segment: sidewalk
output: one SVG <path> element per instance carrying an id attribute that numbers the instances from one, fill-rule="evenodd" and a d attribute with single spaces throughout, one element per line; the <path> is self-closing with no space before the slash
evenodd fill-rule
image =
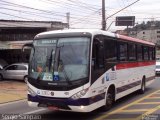
<path id="1" fill-rule="evenodd" d="M 27 90 L 26 92 L 27 88 L 26 83 L 19 81 L 4 81 L 0 82 L 0 104 L 13 101 L 24 99 L 26 99 L 27 95 Z"/>

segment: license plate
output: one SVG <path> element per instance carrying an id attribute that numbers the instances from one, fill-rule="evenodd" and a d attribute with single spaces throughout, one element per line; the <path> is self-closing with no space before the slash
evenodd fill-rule
<path id="1" fill-rule="evenodd" d="M 51 96 L 50 91 L 41 91 L 41 94 L 44 95 L 50 96 L 50 94 Z"/>
<path id="2" fill-rule="evenodd" d="M 59 110 L 59 108 L 54 106 L 49 106 L 48 109 L 51 110 Z"/>

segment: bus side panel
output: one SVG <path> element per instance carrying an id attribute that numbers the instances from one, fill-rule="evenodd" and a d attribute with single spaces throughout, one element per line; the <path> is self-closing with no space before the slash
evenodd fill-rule
<path id="1" fill-rule="evenodd" d="M 90 96 L 91 98 L 95 96 L 102 95 L 100 94 L 105 93 L 102 100 L 102 101 L 104 101 L 99 104 L 96 105 L 100 107 L 104 105 L 106 100 L 105 101 L 106 94 L 110 85 L 114 85 L 116 89 L 115 97 L 115 101 L 116 100 L 129 94 L 140 89 L 141 87 L 142 79 L 144 75 L 146 78 L 146 86 L 153 82 L 155 75 L 154 69 L 155 67 L 154 63 L 147 62 L 144 64 L 143 65 L 140 61 L 139 63 L 134 63 L 134 66 L 133 63 L 124 63 L 118 64 L 114 67 L 115 69 L 114 71 L 111 69 L 106 72 L 101 76 L 91 85 L 90 90 Z"/>
<path id="2" fill-rule="evenodd" d="M 143 77 L 145 77 L 146 86 L 147 86 L 151 83 L 153 82 L 155 76 L 155 72 L 154 71 L 155 65 L 150 65 L 150 62 L 146 63 L 144 64 L 140 63 L 136 63 L 140 65 L 138 66 L 130 68 L 127 68 L 127 65 L 124 65 L 124 63 L 122 67 L 122 64 L 117 65 L 117 78 L 118 80 L 116 81 L 119 81 L 117 85 L 117 92 L 116 99 L 118 99 L 135 91 L 140 89 L 141 87 L 141 85 Z"/>

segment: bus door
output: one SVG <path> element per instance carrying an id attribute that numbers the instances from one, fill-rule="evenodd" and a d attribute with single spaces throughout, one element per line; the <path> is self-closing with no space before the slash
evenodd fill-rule
<path id="1" fill-rule="evenodd" d="M 96 81 L 98 81 L 94 87 L 95 89 L 99 87 L 100 89 L 102 89 L 97 91 L 102 91 L 106 88 L 108 84 L 104 84 L 108 82 L 108 81 L 115 80 L 116 80 L 116 69 L 117 55 L 116 51 L 117 52 L 116 44 L 115 40 L 109 39 L 108 37 L 102 36 L 97 36 L 93 39 L 92 56 L 92 63 L 91 78 L 91 82 L 94 83 Z"/>
<path id="2" fill-rule="evenodd" d="M 93 41 L 92 54 L 92 82 L 96 81 L 98 79 L 102 76 L 105 71 L 104 64 L 104 49 L 103 40 L 97 37 L 97 39 L 96 37 Z"/>
<path id="3" fill-rule="evenodd" d="M 91 93 L 92 91 L 92 96 L 101 95 L 103 96 L 104 95 L 105 85 L 104 76 L 103 76 L 105 72 L 104 59 L 104 48 L 103 39 L 100 38 L 102 37 L 95 37 L 93 41 L 92 52 L 92 61 L 91 65 L 92 63 L 91 74 L 91 80 L 92 88 Z"/>
<path id="4" fill-rule="evenodd" d="M 116 80 L 116 72 L 117 56 L 117 43 L 115 39 L 113 38 L 112 38 L 105 36 L 104 39 L 104 61 L 105 69 L 106 73 L 105 78 L 106 81 L 115 80 Z"/>

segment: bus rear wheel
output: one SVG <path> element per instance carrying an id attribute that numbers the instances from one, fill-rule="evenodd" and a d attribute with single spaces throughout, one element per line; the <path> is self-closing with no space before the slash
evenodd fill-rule
<path id="1" fill-rule="evenodd" d="M 143 77 L 141 85 L 141 89 L 139 91 L 140 94 L 144 94 L 145 92 L 146 87 L 145 82 L 145 77 Z"/>

